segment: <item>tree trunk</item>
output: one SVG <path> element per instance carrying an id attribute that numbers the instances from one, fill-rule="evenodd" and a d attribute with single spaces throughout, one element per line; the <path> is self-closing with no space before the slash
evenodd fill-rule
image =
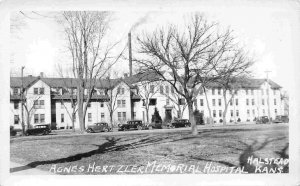
<path id="1" fill-rule="evenodd" d="M 75 132 L 75 127 L 74 120 L 76 113 L 73 112 L 72 117 L 72 131 Z"/>
<path id="2" fill-rule="evenodd" d="M 210 106 L 209 103 L 207 95 L 206 88 L 203 88 L 206 100 L 207 106 L 209 113 L 209 124 L 213 124 L 213 119 Z"/>
<path id="3" fill-rule="evenodd" d="M 149 123 L 149 107 L 146 106 L 145 108 L 146 112 L 146 122 Z"/>
<path id="4" fill-rule="evenodd" d="M 78 105 L 78 115 L 79 119 L 80 131 L 83 132 L 84 132 L 85 128 L 85 119 L 83 111 L 83 104 L 84 100 L 83 102 L 84 96 L 84 89 L 80 86 L 79 85 L 77 93 Z"/>
<path id="5" fill-rule="evenodd" d="M 226 90 L 223 90 L 223 95 L 225 107 L 224 106 L 223 117 L 223 125 L 226 125 L 226 117 L 228 106 L 226 94 Z"/>
<path id="6" fill-rule="evenodd" d="M 191 129 L 192 135 L 196 135 L 198 134 L 197 129 L 196 123 L 194 118 L 193 109 L 193 104 L 192 100 L 187 100 L 188 104 L 189 118 L 190 123 L 191 121 Z"/>

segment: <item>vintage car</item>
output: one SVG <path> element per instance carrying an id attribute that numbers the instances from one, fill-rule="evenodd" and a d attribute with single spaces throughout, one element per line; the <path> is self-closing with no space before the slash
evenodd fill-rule
<path id="1" fill-rule="evenodd" d="M 172 122 L 171 123 L 170 127 L 172 128 L 185 127 L 190 127 L 191 125 L 190 121 L 187 119 L 177 119 Z"/>
<path id="2" fill-rule="evenodd" d="M 140 130 L 148 128 L 143 124 L 144 123 L 140 120 L 130 120 L 129 122 L 128 120 L 126 124 L 120 124 L 118 125 L 119 129 L 117 130 L 122 131 L 133 129 L 137 129 Z"/>
<path id="3" fill-rule="evenodd" d="M 50 124 L 38 124 L 40 125 L 35 125 L 34 128 L 30 128 L 25 131 L 25 135 L 39 135 L 37 134 L 48 135 L 50 132 L 51 134 Z"/>
<path id="4" fill-rule="evenodd" d="M 262 116 L 256 120 L 256 124 L 265 124 L 269 122 L 269 120 L 268 116 Z"/>
<path id="5" fill-rule="evenodd" d="M 289 120 L 288 116 L 283 115 L 280 115 L 276 116 L 275 120 L 273 120 L 273 123 L 288 123 L 289 121 Z"/>
<path id="6" fill-rule="evenodd" d="M 113 130 L 111 129 L 113 128 L 109 127 L 108 123 L 104 122 L 98 122 L 100 123 L 96 123 L 89 125 L 88 126 L 86 130 L 88 133 L 99 132 L 108 132 Z"/>

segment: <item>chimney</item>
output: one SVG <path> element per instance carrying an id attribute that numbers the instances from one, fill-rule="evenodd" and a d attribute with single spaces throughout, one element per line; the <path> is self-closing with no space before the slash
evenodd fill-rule
<path id="1" fill-rule="evenodd" d="M 129 57 L 129 75 L 131 78 L 132 74 L 132 54 L 131 39 L 131 32 L 129 32 L 128 35 L 128 43 Z"/>
<path id="2" fill-rule="evenodd" d="M 42 72 L 40 72 L 40 77 L 43 78 L 44 77 L 44 73 Z"/>

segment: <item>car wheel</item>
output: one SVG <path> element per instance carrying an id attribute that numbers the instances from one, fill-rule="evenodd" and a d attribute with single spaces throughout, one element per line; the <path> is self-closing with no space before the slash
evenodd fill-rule
<path id="1" fill-rule="evenodd" d="M 29 133 L 27 132 L 25 132 L 25 136 L 29 136 Z"/>
<path id="2" fill-rule="evenodd" d="M 137 128 L 138 130 L 142 130 L 142 126 L 138 126 Z"/>
<path id="3" fill-rule="evenodd" d="M 88 134 L 89 133 L 92 133 L 92 129 L 88 128 L 90 129 L 87 129 Z"/>
<path id="4" fill-rule="evenodd" d="M 44 131 L 44 135 L 48 135 L 49 133 L 49 131 Z"/>
<path id="5" fill-rule="evenodd" d="M 104 132 L 108 132 L 109 131 L 106 127 L 104 130 Z"/>

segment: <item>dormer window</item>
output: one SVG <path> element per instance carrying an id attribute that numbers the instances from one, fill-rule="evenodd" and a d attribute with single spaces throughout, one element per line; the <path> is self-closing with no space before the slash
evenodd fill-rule
<path id="1" fill-rule="evenodd" d="M 13 88 L 13 95 L 18 95 L 18 88 Z"/>

